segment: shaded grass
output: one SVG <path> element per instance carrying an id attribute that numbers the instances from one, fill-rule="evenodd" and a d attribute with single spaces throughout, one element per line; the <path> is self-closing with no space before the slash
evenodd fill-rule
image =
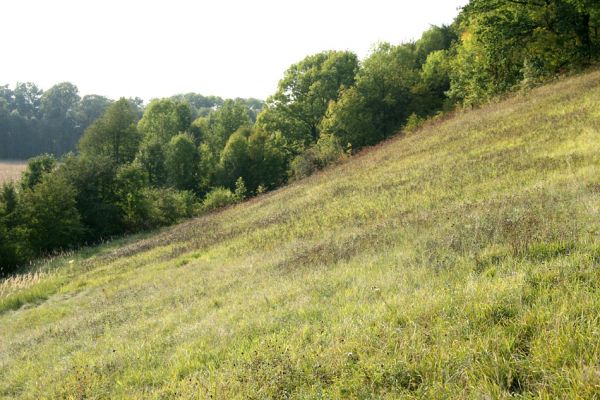
<path id="1" fill-rule="evenodd" d="M 150 234 L 126 239 L 56 259 L 40 266 L 41 276 L 22 286 L 8 284 L 0 299 L 6 306 L 0 316 L 0 398 L 321 398 L 594 398 L 600 396 L 600 255 L 598 222 L 600 197 L 600 72 L 592 72 L 429 125 L 409 136 L 396 138 L 336 167 L 246 203 Z"/>

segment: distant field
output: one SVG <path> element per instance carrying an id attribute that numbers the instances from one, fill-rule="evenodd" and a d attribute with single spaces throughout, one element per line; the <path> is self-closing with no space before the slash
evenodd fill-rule
<path id="1" fill-rule="evenodd" d="M 20 178 L 21 174 L 25 169 L 27 164 L 26 161 L 12 161 L 0 160 L 0 184 L 4 183 L 4 182 L 17 180 Z"/>

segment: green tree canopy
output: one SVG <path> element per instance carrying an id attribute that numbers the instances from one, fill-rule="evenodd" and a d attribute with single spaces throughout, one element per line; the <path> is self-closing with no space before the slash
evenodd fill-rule
<path id="1" fill-rule="evenodd" d="M 191 122 L 191 110 L 189 104 L 165 98 L 152 100 L 146 109 L 143 116 L 138 124 L 139 130 L 144 134 L 146 139 L 153 137 L 157 138 L 159 142 L 166 145 L 170 141 L 172 137 L 179 133 L 185 132 L 189 129 Z"/>
<path id="2" fill-rule="evenodd" d="M 197 187 L 197 169 L 199 165 L 198 158 L 199 160 L 198 152 L 193 140 L 188 134 L 181 133 L 173 137 L 167 146 L 165 163 L 168 183 L 177 189 L 184 190 L 195 190 Z"/>
<path id="3" fill-rule="evenodd" d="M 54 250 L 71 247 L 73 243 L 77 243 L 82 235 L 83 229 L 76 205 L 76 192 L 74 188 L 64 176 L 52 173 L 43 176 L 41 180 L 33 189 L 29 189 L 24 192 L 22 204 L 24 219 L 27 223 L 30 244 L 37 253 L 44 253 Z"/>
<path id="4" fill-rule="evenodd" d="M 123 98 L 110 105 L 105 113 L 88 128 L 79 143 L 79 149 L 83 156 L 91 156 L 100 155 L 109 157 L 117 164 L 127 163 L 133 160 L 138 150 L 140 141 L 140 136 L 137 130 L 135 123 L 137 119 L 135 111 L 127 99 Z"/>
<path id="5" fill-rule="evenodd" d="M 50 173 L 56 167 L 56 159 L 51 155 L 45 154 L 33 158 L 29 160 L 26 170 L 23 173 L 21 179 L 21 185 L 23 189 L 31 189 L 40 182 L 44 174 Z"/>
<path id="6" fill-rule="evenodd" d="M 327 109 L 329 102 L 337 99 L 341 88 L 353 86 L 358 68 L 358 60 L 355 54 L 347 51 L 327 51 L 306 57 L 298 63 L 291 66 L 285 73 L 283 79 L 279 82 L 277 92 L 267 100 L 265 109 L 259 116 L 257 121 L 261 128 L 269 132 L 280 131 L 286 138 L 304 144 L 316 141 L 319 136 L 319 125 Z"/>

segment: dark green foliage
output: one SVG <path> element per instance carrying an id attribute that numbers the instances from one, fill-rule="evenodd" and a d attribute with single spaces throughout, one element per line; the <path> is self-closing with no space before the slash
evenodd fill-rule
<path id="1" fill-rule="evenodd" d="M 50 173 L 56 165 L 56 160 L 53 156 L 46 154 L 33 158 L 28 161 L 27 169 L 23 173 L 21 179 L 21 185 L 23 189 L 32 189 L 36 184 L 40 182 L 44 174 Z"/>
<path id="2" fill-rule="evenodd" d="M 163 186 L 167 180 L 167 173 L 165 165 L 165 151 L 164 147 L 157 138 L 151 138 L 142 143 L 138 157 L 149 178 L 149 182 L 154 186 Z"/>
<path id="3" fill-rule="evenodd" d="M 136 112 L 128 100 L 122 98 L 109 106 L 106 112 L 89 127 L 80 141 L 78 146 L 81 154 L 84 156 L 104 156 L 109 157 L 117 164 L 121 164 L 131 162 L 137 153 L 140 141 L 140 137 L 135 124 L 137 120 Z"/>
<path id="4" fill-rule="evenodd" d="M 413 112 L 424 112 L 418 108 L 418 97 L 414 92 L 414 88 L 419 82 L 419 65 L 414 45 L 393 46 L 386 43 L 379 45 L 364 62 L 356 78 L 356 85 L 344 91 L 337 102 L 330 103 L 326 116 L 321 125 L 323 132 L 336 135 L 345 143 L 351 144 L 353 149 L 376 143 L 396 132 Z"/>
<path id="5" fill-rule="evenodd" d="M 0 276 L 13 272 L 17 266 L 25 261 L 33 255 L 29 243 L 29 239 L 27 233 L 22 224 L 23 222 L 22 209 L 18 207 L 19 203 L 18 194 L 15 185 L 11 183 L 7 183 L 2 185 L 0 193 Z"/>
<path id="6" fill-rule="evenodd" d="M 180 191 L 170 188 L 146 188 L 144 191 L 144 196 L 148 206 L 148 217 L 146 223 L 148 227 L 155 227 L 173 224 L 184 218 L 188 218 L 193 215 L 195 206 L 196 199 L 192 193 L 187 191 Z"/>
<path id="7" fill-rule="evenodd" d="M 115 182 L 118 166 L 109 156 L 83 157 L 70 156 L 66 158 L 64 163 L 57 172 L 65 176 L 66 180 L 72 184 L 76 192 L 76 203 L 83 223 L 86 228 L 85 241 L 93 241 L 122 232 L 122 212 L 118 204 L 118 198 L 115 192 Z"/>
<path id="8" fill-rule="evenodd" d="M 251 174 L 247 183 L 251 192 L 255 192 L 258 187 L 262 187 L 265 189 L 273 189 L 285 183 L 287 179 L 288 166 L 291 156 L 291 152 L 287 142 L 279 132 L 271 134 L 259 129 L 255 129 L 248 139 L 248 150 L 251 163 Z"/>
<path id="9" fill-rule="evenodd" d="M 153 227 L 150 220 L 150 203 L 147 198 L 145 191 L 149 184 L 148 174 L 138 160 L 130 164 L 126 164 L 118 168 L 115 180 L 115 192 L 117 200 L 117 205 L 120 209 L 122 215 L 124 227 L 128 231 L 135 231 L 141 229 Z"/>
<path id="10" fill-rule="evenodd" d="M 227 142 L 231 135 L 239 129 L 243 127 L 247 127 L 252 125 L 250 113 L 243 102 L 238 100 L 226 100 L 218 110 L 210 114 L 206 122 L 206 126 L 201 139 L 202 142 L 207 143 L 213 155 L 219 157 Z"/>
<path id="11" fill-rule="evenodd" d="M 238 178 L 242 177 L 245 182 L 249 180 L 251 172 L 251 162 L 248 144 L 248 138 L 251 132 L 250 128 L 240 128 L 231 136 L 222 152 L 219 167 L 219 183 L 223 186 L 233 189 Z"/>
<path id="12" fill-rule="evenodd" d="M 421 38 L 416 43 L 416 51 L 417 61 L 420 65 L 424 64 L 430 54 L 434 52 L 449 49 L 451 46 L 458 38 L 452 27 L 443 25 L 445 26 L 433 26 L 422 34 Z"/>
<path id="13" fill-rule="evenodd" d="M 26 221 L 29 243 L 33 251 L 39 255 L 60 249 L 68 248 L 81 239 L 83 229 L 76 205 L 76 192 L 74 188 L 64 176 L 56 174 L 45 174 L 37 185 L 32 189 L 25 190 L 21 204 L 22 210 L 22 220 Z"/>
<path id="14" fill-rule="evenodd" d="M 189 135 L 181 133 L 173 137 L 166 148 L 166 153 L 165 164 L 167 175 L 167 180 L 170 185 L 179 190 L 194 190 L 197 186 L 197 171 L 199 159 L 198 152 L 192 138 Z"/>
<path id="15" fill-rule="evenodd" d="M 17 83 L 14 89 L 10 89 L 8 85 L 0 86 L 0 158 L 17 159 L 24 159 L 45 153 L 53 154 L 57 156 L 75 149 L 75 145 L 85 129 L 104 112 L 110 101 L 102 96 L 90 95 L 80 99 L 77 87 L 70 83 L 63 83 L 56 85 L 45 92 L 32 83 L 26 83 Z"/>

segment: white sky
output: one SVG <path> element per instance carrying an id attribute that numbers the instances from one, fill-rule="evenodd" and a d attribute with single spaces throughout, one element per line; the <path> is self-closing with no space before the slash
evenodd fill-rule
<path id="1" fill-rule="evenodd" d="M 254 97 L 263 99 L 274 92 L 278 81 L 289 66 L 310 54 L 329 49 L 352 50 L 364 59 L 373 44 L 379 41 L 388 41 L 394 44 L 415 39 L 432 24 L 450 23 L 457 14 L 457 8 L 466 4 L 468 0 L 215 0 L 211 1 L 195 0 L 0 0 L 0 22 L 3 34 L 0 65 L 0 84 L 30 81 L 45 89 L 58 82 L 69 81 L 77 85 L 81 94 L 101 94 L 112 98 L 139 96 L 146 100 L 186 92 L 194 92 L 225 97 Z"/>

